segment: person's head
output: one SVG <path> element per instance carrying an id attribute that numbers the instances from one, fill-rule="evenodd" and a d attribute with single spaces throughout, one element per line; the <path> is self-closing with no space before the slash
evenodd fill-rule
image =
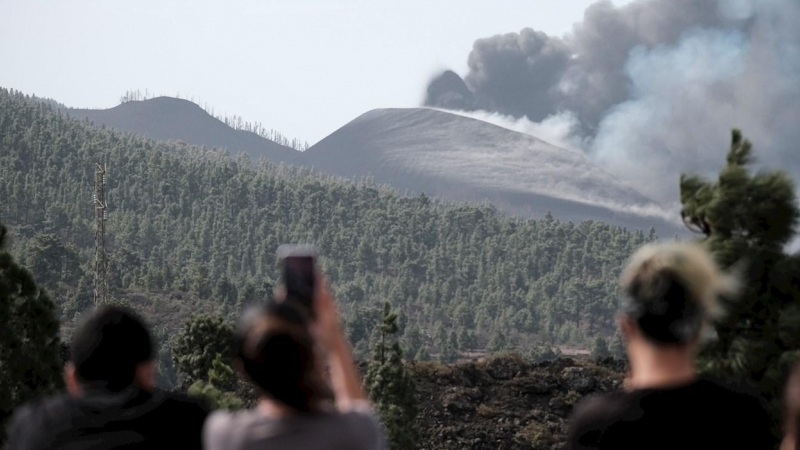
<path id="1" fill-rule="evenodd" d="M 281 302 L 270 301 L 264 304 L 252 308 L 244 314 L 237 331 L 238 367 L 260 390 L 262 395 L 298 412 L 310 412 L 317 408 L 320 401 L 327 395 L 313 337 L 310 331 L 307 315 L 289 304 Z"/>
<path id="2" fill-rule="evenodd" d="M 98 307 L 86 315 L 74 332 L 70 348 L 70 357 L 65 370 L 65 381 L 70 392 L 76 394 L 91 388 L 97 388 L 113 392 L 118 392 L 134 385 L 148 390 L 153 388 L 153 350 L 151 336 L 143 320 L 130 309 L 114 306 Z"/>
<path id="3" fill-rule="evenodd" d="M 685 352 L 687 357 L 691 357 L 703 332 L 713 319 L 721 313 L 719 295 L 735 293 L 736 280 L 720 271 L 707 251 L 698 244 L 672 242 L 647 245 L 638 250 L 631 258 L 621 277 L 620 289 L 622 301 L 619 317 L 620 326 L 631 360 L 641 352 L 656 349 L 668 349 Z"/>

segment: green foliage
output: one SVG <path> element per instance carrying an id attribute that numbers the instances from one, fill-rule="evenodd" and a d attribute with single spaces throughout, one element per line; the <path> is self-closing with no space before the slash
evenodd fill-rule
<path id="1" fill-rule="evenodd" d="M 223 361 L 221 354 L 217 354 L 213 360 L 211 369 L 209 370 L 207 380 L 197 380 L 189 387 L 188 391 L 189 395 L 202 398 L 206 401 L 209 406 L 215 409 L 222 409 L 235 410 L 244 408 L 244 401 L 229 390 L 236 385 L 236 376 L 232 368 Z"/>
<path id="2" fill-rule="evenodd" d="M 21 250 L 37 248 L 35 235 L 48 235 L 78 256 L 76 277 L 65 270 L 65 255 L 53 260 L 47 284 L 63 314 L 71 317 L 90 304 L 93 240 L 92 180 L 95 162 L 109 161 L 108 194 L 109 290 L 146 313 L 156 326 L 165 325 L 174 332 L 190 313 L 217 312 L 230 317 L 251 301 L 262 301 L 270 294 L 269 281 L 277 279 L 274 251 L 281 242 L 305 242 L 316 245 L 324 256 L 321 263 L 338 297 L 348 333 L 360 357 L 368 356 L 383 301 L 390 301 L 419 332 L 412 352 L 454 359 L 471 350 L 512 348 L 533 341 L 584 345 L 585 336 L 612 334 L 616 278 L 631 251 L 655 236 L 598 222 L 565 223 L 548 216 L 536 221 L 500 215 L 491 205 L 446 204 L 424 196 L 404 197 L 387 188 L 317 175 L 306 169 L 226 156 L 224 152 L 174 143 L 157 142 L 73 119 L 18 93 L 0 90 L 0 196 L 5 220 L 20 230 L 18 244 Z M 437 322 L 447 333 L 436 334 Z"/>
<path id="3" fill-rule="evenodd" d="M 15 408 L 25 402 L 43 394 L 51 393 L 62 386 L 61 376 L 63 364 L 61 354 L 62 348 L 59 337 L 59 323 L 56 317 L 54 305 L 47 293 L 38 287 L 30 271 L 20 266 L 6 250 L 7 230 L 0 223 L 0 444 L 4 440 L 5 424 Z"/>
<path id="4" fill-rule="evenodd" d="M 532 362 L 537 363 L 553 361 L 559 358 L 562 354 L 561 350 L 557 347 L 545 346 L 534 346 L 530 352 L 528 356 Z"/>
<path id="5" fill-rule="evenodd" d="M 372 400 L 381 417 L 381 421 L 386 431 L 389 447 L 393 450 L 415 450 L 419 432 L 416 425 L 417 409 L 416 389 L 410 373 L 403 363 L 401 347 L 394 336 L 398 331 L 397 316 L 387 301 L 384 305 L 383 319 L 377 328 L 381 337 L 374 349 L 373 358 L 369 365 L 365 380 L 365 384 Z"/>
<path id="6" fill-rule="evenodd" d="M 105 306 L 131 307 L 130 303 L 127 299 L 123 298 L 119 298 L 111 296 L 101 303 Z"/>
<path id="7" fill-rule="evenodd" d="M 416 353 L 414 357 L 415 360 L 420 361 L 430 361 L 430 356 L 426 349 L 422 346 Z"/>
<path id="8" fill-rule="evenodd" d="M 174 364 L 180 374 L 184 386 L 188 386 L 211 375 L 222 376 L 221 367 L 214 368 L 215 358 L 221 357 L 226 364 L 232 360 L 232 343 L 234 332 L 233 328 L 222 316 L 216 315 L 201 314 L 192 317 L 186 321 L 172 345 L 172 356 Z M 226 388 L 231 386 L 221 386 Z"/>
<path id="9" fill-rule="evenodd" d="M 508 343 L 505 335 L 500 328 L 495 328 L 487 345 L 487 351 L 492 352 L 499 352 L 507 349 Z"/>
<path id="10" fill-rule="evenodd" d="M 618 328 L 611 340 L 609 347 L 610 352 L 612 357 L 616 359 L 627 359 L 627 353 L 621 333 Z"/>
<path id="11" fill-rule="evenodd" d="M 702 366 L 707 371 L 741 380 L 756 381 L 767 396 L 777 399 L 785 368 L 800 348 L 800 279 L 800 258 L 786 254 L 784 248 L 794 235 L 799 215 L 793 184 L 787 175 L 781 172 L 762 172 L 751 176 L 748 169 L 753 160 L 751 144 L 735 129 L 726 164 L 715 183 L 684 174 L 681 179 L 682 216 L 689 226 L 705 235 L 705 241 L 723 268 L 739 267 L 744 292 L 737 299 L 726 299 L 727 315 L 715 325 L 717 338 L 701 355 Z"/>
<path id="12" fill-rule="evenodd" d="M 591 358 L 595 360 L 602 360 L 612 355 L 606 340 L 599 336 L 596 338 L 591 350 Z"/>
<path id="13" fill-rule="evenodd" d="M 64 244 L 58 235 L 50 233 L 40 233 L 28 241 L 26 262 L 28 267 L 36 274 L 41 283 L 52 286 L 59 282 L 76 282 L 80 272 L 78 253 L 73 246 Z"/>

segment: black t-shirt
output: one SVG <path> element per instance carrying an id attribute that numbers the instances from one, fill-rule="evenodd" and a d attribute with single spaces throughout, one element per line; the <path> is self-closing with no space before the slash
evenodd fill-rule
<path id="1" fill-rule="evenodd" d="M 706 379 L 701 379 L 684 385 L 670 388 L 647 389 L 609 394 L 588 398 L 577 406 L 571 421 L 566 450 L 651 449 L 776 449 L 780 441 L 771 433 L 774 423 L 765 403 L 752 392 Z"/>
<path id="2" fill-rule="evenodd" d="M 91 392 L 79 397 L 63 395 L 30 403 L 17 410 L 10 423 L 6 450 L 82 449 L 101 450 L 118 448 L 135 449 L 202 449 L 202 426 L 210 411 L 199 402 L 175 395 L 159 392 L 153 394 L 132 388 L 121 393 Z"/>

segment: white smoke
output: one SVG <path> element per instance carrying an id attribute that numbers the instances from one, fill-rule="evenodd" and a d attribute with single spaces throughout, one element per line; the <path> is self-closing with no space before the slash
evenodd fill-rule
<path id="1" fill-rule="evenodd" d="M 483 121 L 510 130 L 533 136 L 554 146 L 570 150 L 584 152 L 585 144 L 576 133 L 579 123 L 573 112 L 567 111 L 549 116 L 540 122 L 533 122 L 526 117 L 518 118 L 500 113 L 482 110 L 471 111 L 455 110 L 448 110 L 436 108 L 431 108 L 446 112 Z"/>
<path id="2" fill-rule="evenodd" d="M 498 113 L 480 110 L 476 111 L 450 110 L 435 108 L 430 108 L 437 110 L 486 122 L 513 131 L 529 135 L 556 147 L 584 155 L 588 152 L 591 142 L 582 139 L 577 134 L 578 121 L 574 114 L 568 111 L 547 117 L 542 122 L 534 122 L 524 117 L 519 119 Z M 577 195 L 570 199 L 607 208 L 615 211 L 637 215 L 657 218 L 677 226 L 681 225 L 680 218 L 680 205 L 675 202 L 664 205 L 653 203 L 642 205 L 621 203 L 612 198 L 606 198 L 601 201 L 597 199 L 588 202 L 589 195 L 583 192 L 583 196 Z M 633 186 L 624 181 L 618 181 L 624 185 Z"/>
<path id="3" fill-rule="evenodd" d="M 744 120 L 742 111 L 734 107 L 737 80 L 744 75 L 747 41 L 739 32 L 711 31 L 702 30 L 688 34 L 676 47 L 657 47 L 649 50 L 639 47 L 632 51 L 627 64 L 626 72 L 631 81 L 631 99 L 612 108 L 601 121 L 598 132 L 588 149 L 591 156 L 605 169 L 630 181 L 649 197 L 662 201 L 675 200 L 678 195 L 677 175 L 682 172 L 719 166 L 724 162 L 731 127 Z M 748 133 L 756 132 L 750 119 Z"/>
<path id="4" fill-rule="evenodd" d="M 732 128 L 737 127 L 753 142 L 759 168 L 785 170 L 800 181 L 800 161 L 797 144 L 800 140 L 800 0 L 638 0 L 618 8 L 606 0 L 598 1 L 586 10 L 584 20 L 565 36 L 555 37 L 530 29 L 477 40 L 468 59 L 470 70 L 463 79 L 449 72 L 430 83 L 426 105 L 473 110 L 471 116 L 517 131 L 527 133 L 564 148 L 583 151 L 605 169 L 630 183 L 643 193 L 672 209 L 678 200 L 678 178 L 684 171 L 713 177 L 724 164 Z"/>

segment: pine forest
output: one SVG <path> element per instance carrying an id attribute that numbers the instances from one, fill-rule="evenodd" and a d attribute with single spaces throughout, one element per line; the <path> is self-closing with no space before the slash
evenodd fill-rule
<path id="1" fill-rule="evenodd" d="M 655 233 L 627 229 L 598 222 L 562 223 L 543 211 L 541 220 L 507 217 L 488 205 L 449 204 L 424 195 L 404 196 L 368 180 L 356 182 L 324 176 L 309 170 L 227 155 L 224 151 L 149 140 L 67 117 L 51 105 L 13 91 L 0 90 L 0 220 L 9 227 L 13 252 L 35 275 L 36 281 L 48 289 L 60 315 L 65 336 L 79 313 L 92 306 L 94 238 L 93 188 L 95 163 L 108 164 L 108 218 L 106 228 L 110 301 L 133 305 L 151 319 L 161 343 L 162 381 L 174 383 L 176 375 L 170 365 L 169 340 L 190 315 L 201 312 L 218 313 L 233 320 L 246 304 L 266 298 L 277 283 L 276 247 L 283 243 L 312 243 L 320 249 L 324 269 L 340 302 L 349 337 L 359 357 L 367 358 L 379 331 L 386 301 L 398 311 L 398 335 L 407 358 L 453 360 L 486 352 L 567 346 L 586 348 L 613 335 L 617 276 L 632 250 L 656 238 Z"/>

